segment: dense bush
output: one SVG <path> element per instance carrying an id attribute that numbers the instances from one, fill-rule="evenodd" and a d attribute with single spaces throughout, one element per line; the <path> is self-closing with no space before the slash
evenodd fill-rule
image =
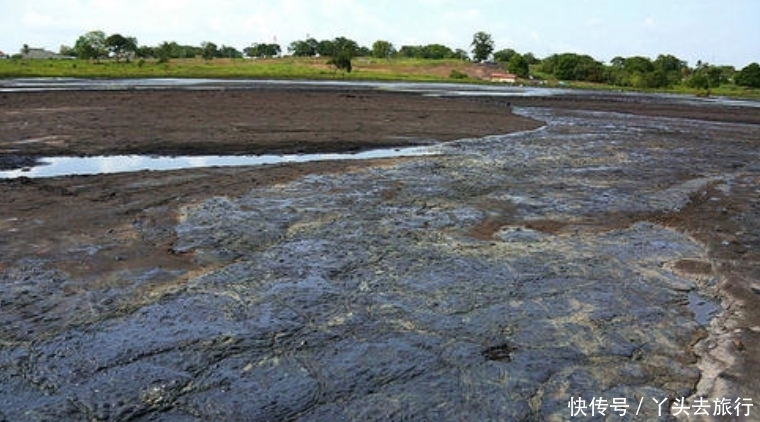
<path id="1" fill-rule="evenodd" d="M 337 54 L 331 59 L 326 63 L 329 65 L 334 66 L 337 70 L 341 70 L 350 73 L 352 70 L 351 55 L 346 52 L 342 52 Z"/>
<path id="2" fill-rule="evenodd" d="M 760 65 L 757 63 L 751 63 L 745 67 L 740 70 L 736 76 L 735 81 L 737 85 L 760 88 Z"/>

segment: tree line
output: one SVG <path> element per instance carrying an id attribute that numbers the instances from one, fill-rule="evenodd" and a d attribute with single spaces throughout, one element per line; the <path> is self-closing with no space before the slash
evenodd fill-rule
<path id="1" fill-rule="evenodd" d="M 533 74 L 565 81 L 581 81 L 637 88 L 667 88 L 679 85 L 700 89 L 709 89 L 727 83 L 751 87 L 760 87 L 760 64 L 752 63 L 737 71 L 733 66 L 718 66 L 700 61 L 692 68 L 683 60 L 669 54 L 661 54 L 653 60 L 644 56 L 616 57 L 606 64 L 588 55 L 569 53 L 556 54 L 540 59 L 529 52 L 522 54 L 512 49 L 494 50 L 495 44 L 490 34 L 480 31 L 473 35 L 470 52 L 437 44 L 396 46 L 388 40 L 378 40 L 369 48 L 360 45 L 355 41 L 345 37 L 321 40 L 310 38 L 291 42 L 287 47 L 287 54 L 298 57 L 330 57 L 329 63 L 342 70 L 351 71 L 351 60 L 356 57 L 372 57 L 380 59 L 400 58 L 474 60 L 480 62 L 489 61 L 522 78 L 529 78 Z M 135 58 L 153 58 L 163 62 L 175 59 L 202 57 L 207 60 L 218 58 L 269 58 L 283 56 L 283 50 L 278 43 L 254 43 L 241 50 L 228 46 L 206 41 L 199 46 L 181 45 L 173 41 L 164 42 L 155 47 L 139 46 L 136 38 L 119 34 L 108 35 L 101 31 L 91 31 L 79 37 L 73 47 L 61 46 L 61 54 L 75 56 L 81 59 L 99 60 L 110 57 L 118 61 Z"/>
<path id="2" fill-rule="evenodd" d="M 643 56 L 623 57 L 614 57 L 608 66 L 587 55 L 580 55 L 572 53 L 565 53 L 550 56 L 540 61 L 538 67 L 542 72 L 552 75 L 560 80 L 596 82 L 617 86 L 640 88 L 668 88 L 680 85 L 706 90 L 731 82 L 741 86 L 760 87 L 760 65 L 754 62 L 738 71 L 732 66 L 716 66 L 699 60 L 694 68 L 689 67 L 687 62 L 669 54 L 660 54 L 653 60 Z"/>

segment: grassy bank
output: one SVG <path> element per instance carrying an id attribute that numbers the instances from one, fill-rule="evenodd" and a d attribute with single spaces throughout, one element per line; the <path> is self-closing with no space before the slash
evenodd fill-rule
<path id="1" fill-rule="evenodd" d="M 451 74 L 454 69 L 469 77 L 455 80 L 462 81 L 479 82 L 486 71 L 481 65 L 455 60 L 383 60 L 359 58 L 353 60 L 353 71 L 349 73 L 338 71 L 326 64 L 327 58 L 302 58 L 286 57 L 274 59 L 217 59 L 210 61 L 199 59 L 174 59 L 165 64 L 154 60 L 141 60 L 117 63 L 112 61 L 97 62 L 81 60 L 0 60 L 0 78 L 35 77 L 121 78 L 169 77 L 174 78 L 240 78 L 263 79 L 329 79 L 376 80 L 452 81 Z"/>
<path id="2" fill-rule="evenodd" d="M 760 89 L 739 86 L 732 84 L 726 84 L 706 90 L 691 88 L 684 85 L 678 85 L 670 88 L 648 89 L 638 89 L 630 87 L 622 87 L 613 85 L 584 82 L 570 82 L 564 83 L 554 80 L 547 81 L 546 86 L 579 89 L 634 92 L 655 93 L 660 93 L 680 95 L 692 95 L 701 97 L 714 96 L 720 96 L 760 100 Z"/>
<path id="3" fill-rule="evenodd" d="M 118 63 L 107 60 L 100 62 L 81 60 L 0 60 L 0 78 L 45 77 L 109 78 L 200 78 L 354 80 L 486 83 L 489 74 L 503 70 L 498 65 L 487 65 L 457 60 L 386 59 L 359 58 L 353 59 L 353 71 L 349 73 L 337 71 L 327 64 L 327 58 L 307 58 L 286 57 L 273 59 L 217 59 L 210 61 L 199 59 L 174 59 L 165 64 L 154 60 L 140 60 Z M 680 86 L 655 91 L 689 95 L 716 95 L 760 99 L 760 90 L 728 84 L 707 91 Z M 562 83 L 556 80 L 547 80 L 542 86 L 583 89 L 622 90 L 617 86 L 577 82 Z"/>

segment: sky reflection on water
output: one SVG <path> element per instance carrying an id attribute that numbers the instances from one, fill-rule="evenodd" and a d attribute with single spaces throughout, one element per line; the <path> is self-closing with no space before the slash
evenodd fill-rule
<path id="1" fill-rule="evenodd" d="M 437 153 L 430 147 L 412 147 L 410 148 L 387 148 L 355 153 L 333 153 L 270 155 L 210 156 L 162 156 L 128 155 L 79 157 L 48 157 L 40 159 L 39 165 L 6 171 L 0 171 L 0 178 L 11 178 L 24 177 L 35 178 L 74 175 L 88 175 L 139 171 L 144 170 L 162 171 L 192 168 L 240 166 L 254 166 L 270 164 L 293 163 L 333 160 L 354 160 L 432 155 Z"/>

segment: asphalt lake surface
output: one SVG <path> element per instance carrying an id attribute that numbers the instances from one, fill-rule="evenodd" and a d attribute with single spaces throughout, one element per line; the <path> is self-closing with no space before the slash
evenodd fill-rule
<path id="1" fill-rule="evenodd" d="M 437 146 L 440 155 L 419 157 L 397 165 L 344 174 L 312 175 L 281 185 L 257 189 L 239 197 L 215 197 L 184 207 L 176 227 L 175 253 L 191 253 L 210 270 L 201 274 L 169 274 L 158 267 L 143 274 L 126 274 L 116 287 L 67 298 L 63 287 L 77 281 L 50 263 L 26 260 L 3 272 L 0 366 L 0 420 L 332 420 L 567 420 L 571 397 L 625 398 L 631 407 L 625 418 L 611 412 L 613 420 L 671 420 L 653 401 L 691 396 L 701 376 L 693 348 L 720 307 L 711 300 L 715 280 L 683 278 L 670 269 L 679 262 L 704 260 L 705 248 L 683 234 L 647 221 L 608 230 L 536 230 L 537 222 L 577 220 L 612 213 L 677 211 L 709 184 L 730 188 L 742 178 L 725 173 L 712 158 L 730 152 L 711 140 L 732 136 L 731 143 L 760 138 L 759 127 L 608 113 L 526 108 L 515 111 L 548 122 L 544 128 L 526 133 L 462 140 Z M 190 280 L 176 292 L 125 313 L 122 301 L 153 280 L 185 276 Z M 690 139 L 693 150 L 665 147 L 674 139 Z M 70 325 L 58 323 L 62 317 L 78 322 Z M 631 415 L 642 397 L 644 406 Z"/>

